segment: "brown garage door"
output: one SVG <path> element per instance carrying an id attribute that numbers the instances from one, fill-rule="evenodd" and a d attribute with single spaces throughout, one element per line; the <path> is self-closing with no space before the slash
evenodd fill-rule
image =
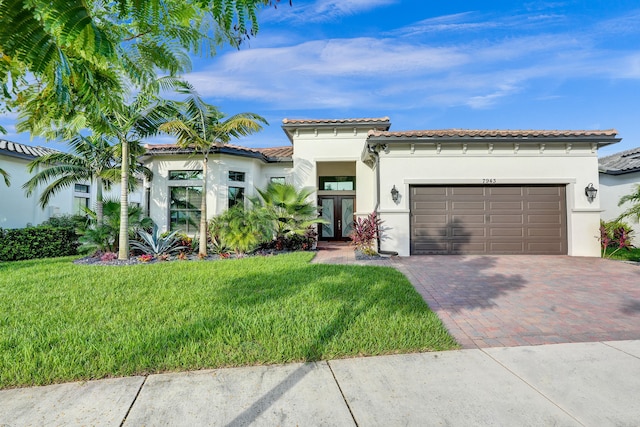
<path id="1" fill-rule="evenodd" d="M 411 186 L 411 254 L 567 254 L 565 186 L 555 185 L 532 185 L 525 186 Z"/>

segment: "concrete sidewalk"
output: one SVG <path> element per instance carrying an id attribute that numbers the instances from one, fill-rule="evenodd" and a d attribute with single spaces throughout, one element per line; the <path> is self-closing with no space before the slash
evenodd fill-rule
<path id="1" fill-rule="evenodd" d="M 347 359 L 313 363 L 224 369 L 133 377 L 0 391 L 0 425 L 14 426 L 33 425 L 185 425 L 241 426 L 245 425 L 284 426 L 333 425 L 337 426 L 460 425 L 540 426 L 545 425 L 607 426 L 638 425 L 640 420 L 640 341 L 617 341 L 480 349 Z"/>

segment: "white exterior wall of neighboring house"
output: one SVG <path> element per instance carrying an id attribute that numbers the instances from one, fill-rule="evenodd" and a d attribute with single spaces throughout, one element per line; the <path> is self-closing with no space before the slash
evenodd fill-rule
<path id="1" fill-rule="evenodd" d="M 489 150 L 487 144 L 468 145 L 465 152 L 461 144 L 443 146 L 438 154 L 435 144 L 421 145 L 391 145 L 387 153 L 380 151 L 380 172 L 381 190 L 380 217 L 385 221 L 384 226 L 388 231 L 380 249 L 397 252 L 401 255 L 410 255 L 410 213 L 409 186 L 414 185 L 449 185 L 470 184 L 475 185 L 500 184 L 566 184 L 566 198 L 568 255 L 577 256 L 599 256 L 599 245 L 597 239 L 600 214 L 599 197 L 590 203 L 585 196 L 584 189 L 590 182 L 597 185 L 598 179 L 596 153 L 590 144 L 575 145 L 567 152 L 565 144 L 553 146 L 547 143 L 542 152 L 539 145 L 529 146 L 522 145 L 516 153 L 512 144 L 496 144 Z M 401 194 L 397 204 L 393 202 L 390 191 L 394 184 Z"/>
<path id="2" fill-rule="evenodd" d="M 640 171 L 618 175 L 611 175 L 603 173 L 600 174 L 600 181 L 599 196 L 601 200 L 602 212 L 602 218 L 605 222 L 613 220 L 617 217 L 624 211 L 631 206 L 631 203 L 627 203 L 622 206 L 618 206 L 621 197 L 635 192 L 635 188 L 640 184 Z M 637 247 L 640 246 L 640 222 L 637 217 L 626 217 L 623 221 L 630 225 L 634 232 L 632 236 L 632 244 Z"/>
<path id="3" fill-rule="evenodd" d="M 27 164 L 39 155 L 54 151 L 47 148 L 27 146 L 23 144 L 11 143 L 7 141 L 1 141 L 0 150 L 0 167 L 10 174 L 11 185 L 7 187 L 4 182 L 0 182 L 0 228 L 23 228 L 29 225 L 38 225 L 54 216 L 69 215 L 74 214 L 74 197 L 88 198 L 89 208 L 94 208 L 96 201 L 96 183 L 78 182 L 80 184 L 89 186 L 89 192 L 76 192 L 75 185 L 62 189 L 49 199 L 49 203 L 44 209 L 40 207 L 39 199 L 42 191 L 47 185 L 41 185 L 29 198 L 22 187 L 39 169 L 35 170 L 32 174 L 28 173 Z M 141 185 L 134 191 L 129 194 L 129 202 L 142 205 L 143 199 L 143 190 Z M 116 183 L 110 191 L 104 191 L 102 198 L 107 199 L 120 200 L 120 187 Z"/>
<path id="4" fill-rule="evenodd" d="M 291 181 L 291 162 L 267 163 L 260 158 L 252 155 L 247 156 L 223 153 L 211 153 L 208 159 L 207 188 L 207 217 L 210 219 L 228 209 L 228 193 L 229 187 L 244 187 L 245 204 L 249 198 L 258 196 L 256 188 L 265 188 L 272 177 L 284 177 L 286 181 Z M 202 186 L 202 180 L 169 180 L 170 171 L 197 170 L 202 170 L 202 156 L 185 153 L 166 153 L 147 156 L 144 164 L 154 172 L 152 182 L 144 184 L 151 190 L 150 197 L 149 215 L 162 231 L 168 231 L 170 227 L 170 187 L 175 186 Z M 244 173 L 244 182 L 229 181 L 229 175 L 231 171 Z"/>

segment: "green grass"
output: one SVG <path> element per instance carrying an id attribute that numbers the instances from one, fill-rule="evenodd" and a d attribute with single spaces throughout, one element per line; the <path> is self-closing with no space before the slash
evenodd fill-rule
<path id="1" fill-rule="evenodd" d="M 610 256 L 609 254 L 615 250 L 612 248 L 607 249 L 607 257 L 610 257 L 611 259 L 624 260 L 640 262 L 640 248 L 633 248 L 628 250 L 626 249 L 621 249 L 616 252 Z"/>
<path id="2" fill-rule="evenodd" d="M 70 258 L 0 263 L 0 388 L 181 370 L 320 360 L 354 356 L 451 349 L 456 343 L 404 276 L 391 268 L 310 264 L 311 253 L 295 253 L 287 255 L 218 261 L 191 261 L 120 266 L 75 265 Z"/>

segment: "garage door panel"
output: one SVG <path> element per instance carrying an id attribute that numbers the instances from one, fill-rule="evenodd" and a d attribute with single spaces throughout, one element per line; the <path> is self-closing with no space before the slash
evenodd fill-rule
<path id="1" fill-rule="evenodd" d="M 524 249 L 524 242 L 520 241 L 510 242 L 497 242 L 493 241 L 489 243 L 489 252 L 496 253 L 523 253 Z"/>
<path id="2" fill-rule="evenodd" d="M 447 210 L 447 201 L 419 201 L 414 204 L 415 208 L 421 211 L 431 211 L 429 210 L 443 211 Z"/>
<path id="3" fill-rule="evenodd" d="M 447 187 L 413 187 L 412 195 L 414 198 L 414 200 L 420 200 L 420 198 L 428 198 L 428 196 L 447 196 Z"/>
<path id="4" fill-rule="evenodd" d="M 557 186 L 529 186 L 524 188 L 526 189 L 525 194 L 532 195 L 553 195 L 557 196 L 560 195 L 561 187 Z"/>
<path id="5" fill-rule="evenodd" d="M 427 238 L 432 237 L 436 238 L 441 237 L 445 237 L 449 235 L 447 226 L 439 228 L 425 227 L 416 228 L 414 231 L 414 235 Z"/>
<path id="6" fill-rule="evenodd" d="M 527 227 L 527 237 L 554 237 L 558 238 L 562 237 L 562 230 L 560 227 L 556 228 L 541 228 Z"/>
<path id="7" fill-rule="evenodd" d="M 444 214 L 445 215 L 414 215 L 413 217 L 415 225 L 419 225 L 423 224 L 431 226 L 435 224 L 441 225 L 439 224 L 446 225 L 448 222 L 448 215 Z"/>
<path id="8" fill-rule="evenodd" d="M 486 233 L 487 231 L 485 227 L 476 227 L 470 226 L 472 227 L 455 227 L 451 228 L 451 235 L 455 238 L 478 237 L 486 237 Z"/>
<path id="9" fill-rule="evenodd" d="M 455 200 L 451 202 L 451 210 L 461 211 L 466 210 L 477 211 L 475 210 L 484 211 L 485 209 L 485 202 L 483 201 L 472 202 L 468 201 L 455 201 Z"/>
<path id="10" fill-rule="evenodd" d="M 472 243 L 468 242 L 452 242 L 451 247 L 452 253 L 472 253 L 470 252 L 478 253 L 482 253 L 486 252 L 487 248 L 485 243 L 481 242 L 476 242 Z"/>
<path id="11" fill-rule="evenodd" d="M 466 224 L 484 224 L 485 222 L 485 217 L 484 213 L 479 215 L 451 215 L 452 221 L 455 222 L 459 222 L 461 225 Z"/>
<path id="12" fill-rule="evenodd" d="M 557 212 L 561 210 L 560 202 L 558 201 L 551 202 L 539 201 L 530 201 L 526 203 L 529 210 L 546 211 Z"/>
<path id="13" fill-rule="evenodd" d="M 492 196 L 523 196 L 523 190 L 521 187 L 513 186 L 503 186 L 505 187 L 497 186 L 492 187 L 488 187 L 488 193 Z"/>
<path id="14" fill-rule="evenodd" d="M 562 218 L 558 215 L 528 215 L 528 223 L 533 224 L 554 224 L 558 225 L 562 224 Z"/>
<path id="15" fill-rule="evenodd" d="M 494 227 L 490 229 L 490 237 L 516 237 L 520 238 L 524 237 L 524 230 L 521 228 L 514 228 L 510 227 L 504 228 L 496 228 Z"/>
<path id="16" fill-rule="evenodd" d="M 455 197 L 456 196 L 484 196 L 486 187 L 449 187 L 448 195 L 449 194 Z"/>
<path id="17" fill-rule="evenodd" d="M 557 185 L 523 186 L 510 185 L 506 186 L 457 186 L 411 187 L 411 254 L 459 253 L 464 254 L 567 254 L 567 246 L 565 186 Z"/>
<path id="18" fill-rule="evenodd" d="M 523 215 L 500 215 L 490 214 L 490 224 L 523 224 L 524 219 Z"/>
<path id="19" fill-rule="evenodd" d="M 523 201 L 490 201 L 489 206 L 490 210 L 506 210 L 523 211 Z"/>

